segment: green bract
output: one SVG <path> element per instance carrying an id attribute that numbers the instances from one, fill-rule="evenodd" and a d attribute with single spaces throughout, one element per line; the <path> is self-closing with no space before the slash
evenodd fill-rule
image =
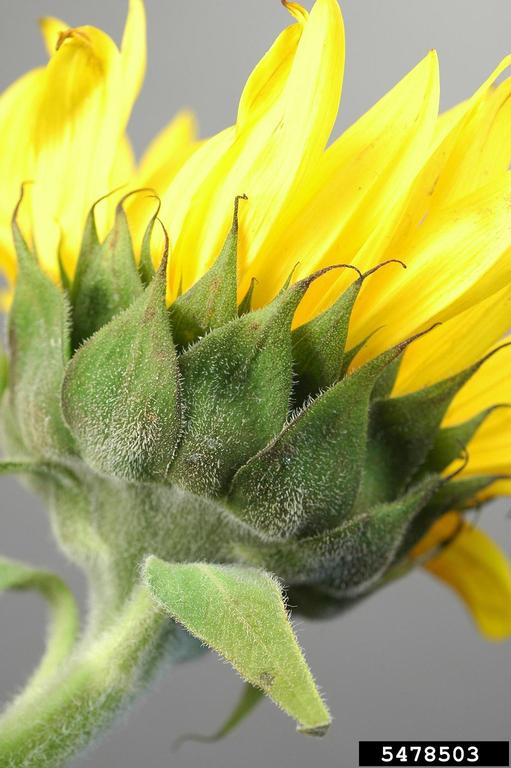
<path id="1" fill-rule="evenodd" d="M 86 571 L 90 586 L 90 616 L 77 641 L 74 602 L 58 579 L 6 561 L 0 563 L 0 588 L 37 588 L 47 596 L 55 611 L 47 653 L 35 678 L 0 721 L 0 763 L 12 767 L 59 766 L 109 722 L 149 679 L 161 659 L 169 655 L 176 661 L 199 653 L 202 643 L 219 652 L 251 686 L 225 731 L 256 703 L 258 689 L 299 722 L 300 731 L 321 735 L 330 719 L 295 637 L 282 592 L 290 591 L 295 613 L 330 616 L 409 568 L 408 552 L 445 510 L 463 506 L 494 480 L 493 476 L 460 481 L 442 475 L 489 413 L 444 431 L 439 427 L 452 398 L 478 366 L 417 393 L 393 399 L 391 392 L 402 354 L 412 338 L 347 374 L 356 350 L 346 349 L 350 315 L 366 275 L 359 275 L 329 311 L 292 331 L 294 313 L 311 282 L 323 273 L 285 286 L 270 304 L 252 310 L 256 284 L 237 306 L 237 198 L 233 226 L 218 260 L 200 281 L 166 308 L 166 252 L 156 273 L 148 255 L 155 216 L 148 225 L 138 269 L 121 200 L 111 234 L 101 243 L 90 211 L 74 282 L 60 289 L 43 273 L 14 223 L 19 272 L 9 324 L 9 359 L 0 357 L 0 387 L 7 458 L 0 471 L 22 473 L 48 503 L 59 542 L 68 555 Z"/>

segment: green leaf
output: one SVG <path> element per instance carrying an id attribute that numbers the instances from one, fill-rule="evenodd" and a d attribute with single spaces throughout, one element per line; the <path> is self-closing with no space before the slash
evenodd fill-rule
<path id="1" fill-rule="evenodd" d="M 142 294 L 143 286 L 136 266 L 127 218 L 123 208 L 124 197 L 117 206 L 114 226 L 104 242 L 100 243 L 97 232 L 95 220 L 95 207 L 103 198 L 92 207 L 87 219 L 71 294 L 73 310 L 73 349 L 78 348 L 82 342 L 108 323 L 114 317 L 127 308 Z"/>
<path id="2" fill-rule="evenodd" d="M 212 743 L 220 741 L 236 728 L 254 709 L 261 700 L 264 695 L 262 690 L 253 686 L 246 682 L 243 687 L 241 695 L 233 711 L 225 722 L 215 733 L 210 735 L 194 734 L 184 734 L 175 741 L 174 748 L 179 748 L 182 744 L 190 741 L 202 743 Z"/>
<path id="3" fill-rule="evenodd" d="M 368 591 L 385 573 L 392 563 L 410 523 L 425 506 L 442 482 L 436 475 L 424 479 L 397 501 L 380 505 L 345 522 L 337 528 L 306 538 L 258 545 L 238 544 L 234 546 L 234 555 L 248 563 L 274 572 L 290 586 L 303 585 L 316 585 L 328 589 L 336 597 L 355 597 Z"/>
<path id="4" fill-rule="evenodd" d="M 78 631 L 79 617 L 77 606 L 72 593 L 63 581 L 56 575 L 50 572 L 37 570 L 18 562 L 4 558 L 0 558 L 0 592 L 7 590 L 34 590 L 40 593 L 48 602 L 52 613 L 51 622 L 47 636 L 47 648 L 38 668 L 28 684 L 35 687 L 57 670 L 70 653 L 74 645 Z"/>
<path id="5" fill-rule="evenodd" d="M 98 471 L 128 480 L 152 481 L 165 480 L 181 431 L 181 408 L 176 353 L 173 343 L 169 317 L 165 304 L 167 252 L 156 276 L 139 300 L 99 331 L 77 351 L 66 372 L 62 396 L 65 417 L 76 439 L 83 457 Z"/>
<path id="6" fill-rule="evenodd" d="M 60 390 L 65 366 L 70 355 L 69 320 L 69 308 L 65 294 L 41 269 L 36 258 L 30 251 L 19 230 L 15 214 L 13 225 L 13 235 L 18 261 L 18 272 L 13 302 L 8 323 L 10 355 L 9 387 L 14 413 L 25 448 L 38 457 L 50 457 L 71 452 L 73 445 L 71 436 L 64 422 L 61 411 Z"/>
<path id="7" fill-rule="evenodd" d="M 198 339 L 211 329 L 219 327 L 238 316 L 237 297 L 237 254 L 238 232 L 238 207 L 240 199 L 247 199 L 245 195 L 235 197 L 233 224 L 222 250 L 217 260 L 205 275 L 186 292 L 177 298 L 170 308 L 172 317 L 174 337 L 177 345 L 184 347 Z"/>
<path id="8" fill-rule="evenodd" d="M 298 722 L 300 732 L 323 736 L 330 723 L 330 716 L 320 696 L 295 636 L 285 608 L 279 584 L 272 576 L 256 569 L 200 563 L 184 564 L 167 563 L 155 557 L 149 557 L 144 566 L 143 573 L 145 581 L 157 603 L 192 634 L 201 640 L 230 662 L 243 678 L 266 693 L 279 706 Z"/>
<path id="9" fill-rule="evenodd" d="M 296 308 L 310 282 L 302 281 L 294 285 L 265 307 L 236 319 L 210 333 L 179 357 L 187 425 L 169 476 L 174 482 L 195 492 L 211 495 L 225 492 L 235 471 L 281 430 L 287 417 L 292 380 L 291 324 Z"/>
<path id="10" fill-rule="evenodd" d="M 369 362 L 322 394 L 295 417 L 275 440 L 239 470 L 232 483 L 229 500 L 237 516 L 250 526 L 272 538 L 281 538 L 312 533 L 336 526 L 349 516 L 359 489 L 366 451 L 367 429 L 371 391 L 379 375 L 404 349 L 400 345 Z"/>

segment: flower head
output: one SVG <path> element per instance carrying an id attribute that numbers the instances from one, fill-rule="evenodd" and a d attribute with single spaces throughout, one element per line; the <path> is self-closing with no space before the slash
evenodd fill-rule
<path id="1" fill-rule="evenodd" d="M 236 123 L 206 141 L 197 139 L 194 117 L 184 112 L 161 132 L 136 166 L 125 129 L 145 71 L 145 24 L 142 0 L 131 0 L 121 47 L 92 26 L 70 29 L 54 18 L 41 23 L 51 61 L 13 84 L 0 99 L 1 172 L 0 263 L 9 285 L 4 301 L 10 304 L 10 369 L 4 423 L 14 468 L 38 475 L 38 485 L 55 509 L 56 530 L 65 549 L 88 571 L 94 589 L 92 637 L 135 602 L 142 567 L 143 607 L 148 594 L 191 634 L 221 652 L 251 684 L 264 690 L 309 732 L 322 732 L 329 719 L 289 627 L 274 574 L 285 583 L 298 610 L 310 614 L 338 611 L 419 564 L 452 586 L 466 603 L 483 634 L 498 641 L 511 635 L 511 569 L 497 546 L 462 516 L 487 498 L 510 492 L 511 418 L 508 408 L 511 348 L 502 341 L 508 329 L 511 274 L 510 80 L 494 85 L 509 63 L 506 59 L 471 98 L 440 116 L 438 62 L 433 51 L 339 138 L 330 141 L 341 95 L 344 64 L 344 28 L 337 0 L 316 0 L 310 13 L 296 3 L 282 2 L 293 19 L 251 73 L 241 96 Z M 294 682 L 281 673 L 293 668 Z"/>

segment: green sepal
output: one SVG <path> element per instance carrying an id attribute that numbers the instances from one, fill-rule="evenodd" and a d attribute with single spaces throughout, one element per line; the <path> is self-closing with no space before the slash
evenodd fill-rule
<path id="1" fill-rule="evenodd" d="M 196 637 L 213 649 L 229 662 L 246 681 L 262 690 L 280 707 L 298 722 L 300 731 L 314 735 L 324 735 L 330 723 L 330 715 L 320 696 L 297 641 L 287 614 L 280 586 L 275 578 L 265 572 L 252 568 L 196 563 L 177 564 L 165 562 L 155 557 L 149 557 L 144 564 L 143 578 L 157 604 Z"/>
<path id="2" fill-rule="evenodd" d="M 447 467 L 463 453 L 466 447 L 477 431 L 492 412 L 497 408 L 503 406 L 495 406 L 486 409 L 470 419 L 462 423 L 449 427 L 442 428 L 438 431 L 433 445 L 427 457 L 425 464 L 426 470 L 440 472 Z"/>
<path id="3" fill-rule="evenodd" d="M 150 284 L 156 272 L 154 268 L 151 253 L 151 242 L 155 224 L 158 218 L 161 206 L 161 201 L 157 198 L 158 202 L 157 209 L 151 218 L 146 228 L 141 245 L 140 258 L 138 267 L 140 276 L 143 283 L 146 287 Z"/>
<path id="4" fill-rule="evenodd" d="M 118 314 L 130 306 L 143 293 L 143 287 L 135 262 L 132 242 L 127 219 L 123 206 L 124 197 L 116 208 L 114 226 L 102 244 L 99 240 L 95 220 L 95 208 L 99 201 L 92 207 L 87 218 L 71 294 L 73 313 L 73 348 L 77 349 L 83 341 L 89 338 Z"/>
<path id="5" fill-rule="evenodd" d="M 170 308 L 172 318 L 174 338 L 178 346 L 185 347 L 207 333 L 209 330 L 222 326 L 238 316 L 237 295 L 237 255 L 238 233 L 238 208 L 240 199 L 247 199 L 245 195 L 235 197 L 234 213 L 232 226 L 219 256 L 208 272 L 187 291 L 176 299 Z"/>
<path id="6" fill-rule="evenodd" d="M 10 312 L 8 324 L 10 359 L 9 388 L 14 414 L 24 447 L 36 457 L 46 458 L 73 452 L 73 441 L 62 416 L 60 398 L 60 390 L 65 366 L 70 356 L 69 307 L 65 293 L 42 271 L 34 254 L 29 250 L 16 221 L 17 210 L 13 220 L 13 236 L 18 262 L 18 271 L 13 302 Z"/>
<path id="7" fill-rule="evenodd" d="M 362 285 L 362 277 L 359 272 L 359 278 L 354 282 L 349 287 L 329 309 L 294 330 L 292 337 L 295 368 L 298 379 L 297 402 L 303 402 L 308 395 L 313 394 L 336 383 L 342 375 L 343 361 L 351 314 Z M 350 265 L 338 265 L 348 267 Z"/>
<path id="8" fill-rule="evenodd" d="M 372 337 L 376 334 L 379 329 L 376 329 L 365 337 L 365 338 L 353 347 L 349 349 L 345 350 L 344 355 L 342 361 L 341 374 L 341 378 L 347 375 L 350 367 L 354 360 L 358 354 L 364 347 Z"/>
<path id="9" fill-rule="evenodd" d="M 287 585 L 315 585 L 328 590 L 335 596 L 345 598 L 360 595 L 372 588 L 385 573 L 393 561 L 410 523 L 429 501 L 441 483 L 441 479 L 436 476 L 429 476 L 416 485 L 406 494 L 394 502 L 377 505 L 368 512 L 358 515 L 332 530 L 313 536 L 297 540 L 264 543 L 256 547 L 242 543 L 234 546 L 235 555 L 250 564 L 277 573 Z"/>
<path id="10" fill-rule="evenodd" d="M 398 376 L 399 371 L 402 361 L 402 356 L 397 358 L 388 366 L 382 372 L 374 386 L 371 399 L 374 400 L 379 400 L 386 399 L 390 397 Z"/>
<path id="11" fill-rule="evenodd" d="M 432 498 L 411 523 L 396 556 L 397 562 L 408 553 L 423 537 L 434 523 L 447 512 L 454 510 L 463 512 L 478 505 L 477 495 L 502 477 L 495 476 L 476 476 L 443 482 Z"/>
<path id="12" fill-rule="evenodd" d="M 307 280 L 295 284 L 275 298 L 271 304 L 234 320 L 208 334 L 179 357 L 186 417 L 186 429 L 170 473 L 171 480 L 195 493 L 215 495 L 225 492 L 235 471 L 280 432 L 287 418 L 292 381 L 291 323 L 295 310 L 311 281 Z"/>
<path id="13" fill-rule="evenodd" d="M 333 385 L 342 377 L 347 369 L 346 352 L 346 344 L 352 312 L 365 279 L 384 266 L 393 263 L 404 265 L 396 260 L 389 260 L 363 274 L 354 266 L 347 264 L 339 264 L 334 267 L 351 269 L 358 273 L 358 277 L 328 309 L 293 331 L 293 352 L 298 379 L 297 402 L 303 402 L 308 396 Z"/>
<path id="14" fill-rule="evenodd" d="M 252 277 L 249 287 L 246 292 L 238 307 L 238 316 L 242 316 L 248 313 L 252 310 L 252 303 L 254 290 L 257 283 L 256 279 Z"/>
<path id="15" fill-rule="evenodd" d="M 404 349 L 400 345 L 373 359 L 326 391 L 301 410 L 274 441 L 239 470 L 233 480 L 229 495 L 229 501 L 236 515 L 253 528 L 271 538 L 281 538 L 312 533 L 337 526 L 349 516 L 359 489 L 365 457 L 371 391 L 379 375 Z"/>
<path id="16" fill-rule="evenodd" d="M 245 683 L 238 701 L 230 715 L 220 728 L 214 733 L 210 735 L 196 734 L 191 733 L 180 736 L 174 743 L 174 748 L 177 749 L 184 743 L 188 742 L 209 743 L 214 743 L 223 739 L 236 728 L 242 722 L 247 718 L 262 699 L 264 695 L 263 691 L 259 688 L 255 687 L 249 683 Z"/>
<path id="17" fill-rule="evenodd" d="M 68 275 L 67 271 L 64 265 L 63 258 L 62 249 L 59 247 L 57 259 L 58 259 L 58 263 L 59 271 L 60 281 L 62 288 L 66 293 L 69 299 L 71 294 L 72 286 L 72 282 Z"/>
<path id="18" fill-rule="evenodd" d="M 442 420 L 451 402 L 457 393 L 476 371 L 484 361 L 480 361 L 454 376 L 407 395 L 375 401 L 371 409 L 368 450 L 361 503 L 368 504 L 395 499 L 405 489 L 410 481 L 425 464 L 427 458 L 434 445 Z"/>
<path id="19" fill-rule="evenodd" d="M 443 483 L 429 503 L 426 509 L 437 517 L 451 510 L 461 511 L 465 511 L 474 507 L 479 503 L 477 497 L 480 492 L 487 489 L 492 484 L 502 479 L 508 479 L 503 476 L 472 476 L 449 480 Z"/>
<path id="20" fill-rule="evenodd" d="M 292 283 L 293 279 L 293 276 L 298 266 L 298 261 L 292 268 L 289 273 L 280 290 L 279 293 L 285 293 L 288 289 Z"/>
<path id="21" fill-rule="evenodd" d="M 99 472 L 128 480 L 156 481 L 165 479 L 181 433 L 181 408 L 177 359 L 173 342 L 169 317 L 165 304 L 167 255 L 164 255 L 159 271 L 143 295 L 131 306 L 99 331 L 77 351 L 67 369 L 62 392 L 63 407 L 66 420 L 76 439 L 84 459 Z"/>

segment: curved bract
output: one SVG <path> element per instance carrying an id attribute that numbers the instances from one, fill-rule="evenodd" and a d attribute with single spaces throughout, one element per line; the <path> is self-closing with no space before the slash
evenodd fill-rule
<path id="1" fill-rule="evenodd" d="M 135 170 L 124 130 L 144 66 L 144 12 L 141 0 L 131 0 L 122 47 L 93 27 L 68 28 L 55 18 L 41 24 L 51 57 L 48 66 L 15 83 L 0 100 L 0 133 L 11 148 L 13 129 L 20 133 L 16 151 L 0 158 L 5 187 L 0 210 L 0 263 L 9 281 L 9 353 L 0 359 L 0 390 L 6 459 L 0 472 L 21 473 L 48 504 L 59 545 L 89 578 L 91 611 L 77 640 L 73 603 L 52 577 L 13 567 L 5 586 L 50 585 L 64 632 L 53 631 L 41 673 L 0 720 L 0 756 L 9 766 L 61 766 L 132 700 L 164 659 L 189 659 L 207 645 L 225 658 L 251 686 L 232 722 L 250 710 L 262 690 L 309 734 L 323 735 L 331 720 L 297 640 L 285 599 L 288 592 L 294 613 L 325 619 L 422 565 L 457 591 L 485 636 L 498 641 L 511 636 L 511 569 L 498 547 L 466 521 L 464 513 L 509 487 L 511 347 L 503 339 L 509 324 L 511 222 L 509 212 L 508 82 L 493 86 L 506 61 L 468 101 L 439 118 L 437 56 L 430 54 L 358 122 L 327 147 L 340 96 L 344 59 L 344 28 L 336 0 L 317 0 L 310 13 L 294 3 L 284 3 L 294 19 L 255 68 L 242 94 L 236 124 L 208 140 L 198 142 L 192 117 L 183 113 L 160 134 Z"/>

